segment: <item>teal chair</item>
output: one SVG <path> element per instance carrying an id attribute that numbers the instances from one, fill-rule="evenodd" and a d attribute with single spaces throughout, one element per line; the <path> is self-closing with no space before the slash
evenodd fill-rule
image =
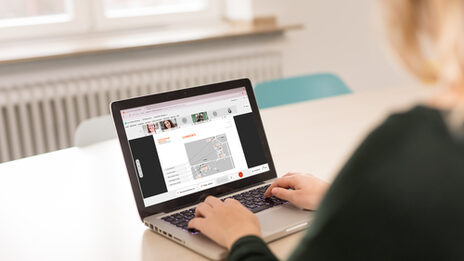
<path id="1" fill-rule="evenodd" d="M 334 96 L 351 93 L 351 91 L 339 77 L 333 74 L 327 73 L 323 73 L 319 74 L 314 74 L 274 80 L 257 84 L 254 89 L 255 94 L 259 108 L 262 109 L 289 104 L 310 100 Z"/>

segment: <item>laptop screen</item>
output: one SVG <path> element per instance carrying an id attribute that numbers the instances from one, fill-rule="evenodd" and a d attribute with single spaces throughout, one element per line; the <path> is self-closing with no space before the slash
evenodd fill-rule
<path id="1" fill-rule="evenodd" d="M 145 206 L 147 207 L 252 176 L 269 171 L 269 166 L 258 133 L 256 124 L 245 87 L 233 89 L 169 101 L 120 111 L 124 127 L 129 144 Z"/>

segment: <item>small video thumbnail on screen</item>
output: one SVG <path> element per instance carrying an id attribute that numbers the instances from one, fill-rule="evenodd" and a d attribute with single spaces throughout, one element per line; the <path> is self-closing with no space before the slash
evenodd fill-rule
<path id="1" fill-rule="evenodd" d="M 200 113 L 195 113 L 191 115 L 193 123 L 198 123 L 209 120 L 207 112 L 198 112 Z"/>
<path id="2" fill-rule="evenodd" d="M 170 119 L 165 119 L 159 122 L 162 131 L 168 131 L 166 130 L 177 128 L 177 119 L 175 118 L 168 118 Z"/>
<path id="3" fill-rule="evenodd" d="M 144 126 L 145 128 L 144 132 L 145 131 L 148 134 L 152 134 L 156 132 L 158 129 L 159 131 L 159 123 L 157 122 L 153 122 L 155 123 L 148 123 Z"/>

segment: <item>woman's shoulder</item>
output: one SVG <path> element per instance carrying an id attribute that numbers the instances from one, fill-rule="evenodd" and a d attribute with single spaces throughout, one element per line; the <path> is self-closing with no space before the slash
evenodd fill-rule
<path id="1" fill-rule="evenodd" d="M 417 123 L 418 122 L 422 122 L 426 120 L 430 121 L 431 120 L 435 121 L 440 119 L 441 117 L 441 111 L 438 109 L 422 104 L 418 104 L 407 110 L 399 112 L 393 113 L 387 118 L 387 120 L 394 121 L 403 121 L 407 120 L 408 121 L 412 120 Z"/>
<path id="2" fill-rule="evenodd" d="M 416 164 L 416 166 L 425 166 L 428 161 L 430 163 L 462 156 L 456 148 L 462 148 L 464 153 L 464 146 L 458 143 L 452 139 L 442 117 L 441 111 L 422 105 L 418 105 L 406 111 L 392 114 L 382 123 L 369 134 L 354 153 L 342 171 L 349 173 L 353 172 L 358 173 L 356 176 L 361 177 L 361 173 L 370 176 L 374 173 L 381 175 L 383 170 L 400 174 L 406 169 L 410 169 L 410 164 Z M 445 159 L 442 158 L 446 155 L 450 156 Z"/>
<path id="3" fill-rule="evenodd" d="M 442 115 L 441 111 L 437 109 L 424 105 L 417 105 L 405 111 L 397 112 L 390 114 L 385 121 L 381 126 L 394 127 L 403 127 L 401 126 L 413 127 L 417 125 L 421 126 L 424 125 L 434 125 L 439 126 L 443 124 Z"/>
<path id="4" fill-rule="evenodd" d="M 366 140 L 378 139 L 382 140 L 384 137 L 389 144 L 397 142 L 401 142 L 403 138 L 409 139 L 414 138 L 423 138 L 423 135 L 417 135 L 420 134 L 426 134 L 429 136 L 437 136 L 448 135 L 441 111 L 437 109 L 423 105 L 416 105 L 408 110 L 391 114 L 375 129 L 369 135 Z"/>

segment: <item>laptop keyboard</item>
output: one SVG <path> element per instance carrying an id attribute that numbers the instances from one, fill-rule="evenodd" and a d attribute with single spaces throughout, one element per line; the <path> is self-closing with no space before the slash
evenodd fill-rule
<path id="1" fill-rule="evenodd" d="M 270 185 L 266 185 L 229 197 L 235 199 L 241 203 L 251 211 L 255 213 L 280 205 L 288 203 L 289 202 L 273 197 L 265 198 L 264 193 L 269 186 Z M 189 221 L 194 218 L 195 214 L 195 208 L 191 208 L 178 213 L 172 214 L 161 219 L 171 224 L 195 234 L 199 233 L 199 231 L 192 229 L 187 228 Z"/>

